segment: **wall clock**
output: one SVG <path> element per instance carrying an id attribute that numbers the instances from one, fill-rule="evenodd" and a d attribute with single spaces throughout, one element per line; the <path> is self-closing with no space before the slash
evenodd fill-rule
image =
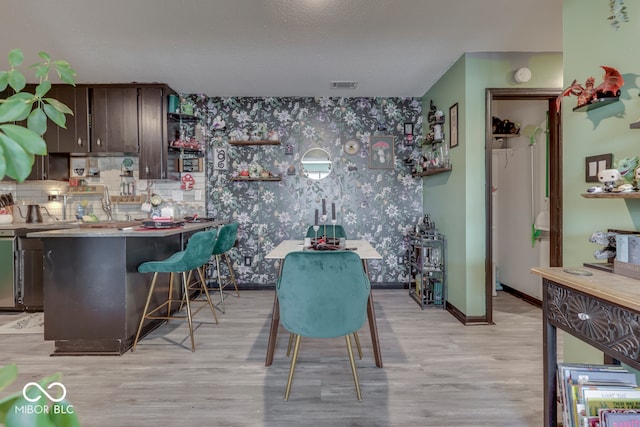
<path id="1" fill-rule="evenodd" d="M 360 147 L 360 143 L 356 140 L 352 139 L 351 140 L 347 140 L 344 144 L 343 149 L 346 154 L 353 155 L 359 152 Z"/>

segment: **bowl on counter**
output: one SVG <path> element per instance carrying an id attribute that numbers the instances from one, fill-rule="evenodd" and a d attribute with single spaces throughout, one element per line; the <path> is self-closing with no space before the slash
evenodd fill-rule
<path id="1" fill-rule="evenodd" d="M 11 214 L 0 214 L 0 224 L 9 224 L 13 223 L 13 215 Z"/>

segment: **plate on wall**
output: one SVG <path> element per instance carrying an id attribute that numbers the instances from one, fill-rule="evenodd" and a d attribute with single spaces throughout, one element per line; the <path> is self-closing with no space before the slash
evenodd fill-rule
<path id="1" fill-rule="evenodd" d="M 359 152 L 360 146 L 360 142 L 354 139 L 350 139 L 345 142 L 343 146 L 343 149 L 346 154 L 353 155 Z"/>

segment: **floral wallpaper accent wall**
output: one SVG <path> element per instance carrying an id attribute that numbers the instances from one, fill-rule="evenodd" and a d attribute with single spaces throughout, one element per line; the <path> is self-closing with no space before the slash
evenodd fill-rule
<path id="1" fill-rule="evenodd" d="M 282 239 L 303 239 L 309 225 L 313 224 L 315 211 L 325 198 L 330 222 L 331 204 L 335 203 L 338 224 L 342 224 L 349 239 L 367 239 L 384 259 L 368 263 L 373 283 L 395 284 L 407 281 L 407 267 L 399 263 L 399 256 L 406 257 L 407 246 L 404 235 L 422 216 L 422 179 L 411 177 L 411 166 L 404 161 L 420 155 L 420 146 L 405 144 L 404 122 L 414 123 L 414 142 L 421 136 L 422 118 L 421 100 L 417 98 L 323 98 L 301 97 L 271 98 L 223 98 L 192 95 L 188 98 L 195 103 L 195 114 L 202 118 L 198 130 L 207 141 L 207 212 L 209 216 L 240 222 L 238 248 L 229 253 L 239 283 L 253 285 L 274 285 L 277 279 L 279 263 L 264 258 Z M 395 165 L 393 170 L 369 169 L 369 137 L 374 134 L 394 136 Z M 332 163 L 331 172 L 323 180 L 312 180 L 301 173 L 301 157 L 308 149 L 319 147 L 329 152 Z M 258 131 L 277 132 L 281 145 L 249 146 L 229 145 L 230 135 L 252 134 Z M 257 165 L 275 175 L 281 174 L 282 181 L 232 181 L 239 169 Z M 228 170 L 214 170 L 213 147 L 227 147 Z M 345 152 L 344 145 L 347 140 L 357 140 L 359 148 L 353 155 Z M 224 131 L 217 130 L 222 124 L 227 125 Z"/>

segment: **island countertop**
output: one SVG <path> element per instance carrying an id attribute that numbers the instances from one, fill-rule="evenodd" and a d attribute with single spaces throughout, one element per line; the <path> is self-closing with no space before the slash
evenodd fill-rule
<path id="1" fill-rule="evenodd" d="M 68 228 L 45 231 L 36 231 L 27 233 L 27 237 L 49 238 L 70 237 L 78 237 L 78 238 L 91 237 L 165 237 L 177 234 L 194 231 L 209 227 L 217 227 L 227 223 L 227 221 L 217 220 L 212 221 L 207 221 L 191 223 L 186 223 L 182 226 L 171 228 L 161 229 L 149 229 L 139 226 L 119 228 L 96 228 L 80 227 Z"/>

